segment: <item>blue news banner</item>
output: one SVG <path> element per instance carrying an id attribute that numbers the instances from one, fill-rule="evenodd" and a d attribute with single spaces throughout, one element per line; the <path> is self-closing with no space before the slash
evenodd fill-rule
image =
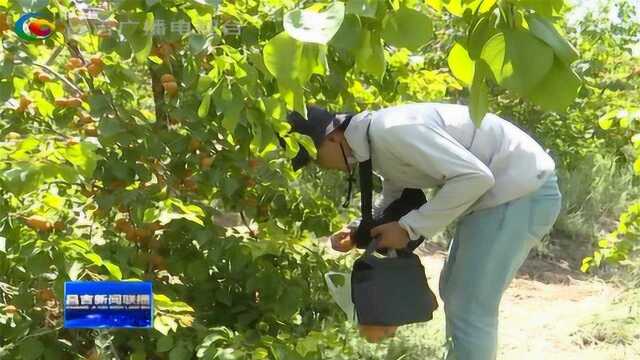
<path id="1" fill-rule="evenodd" d="M 64 295 L 64 328 L 151 328 L 153 324 L 153 303 L 152 282 L 146 281 L 66 281 Z"/>

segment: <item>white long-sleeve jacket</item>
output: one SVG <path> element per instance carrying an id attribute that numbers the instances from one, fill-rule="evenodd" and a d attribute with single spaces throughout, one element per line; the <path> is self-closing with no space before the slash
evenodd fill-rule
<path id="1" fill-rule="evenodd" d="M 409 234 L 411 240 L 417 240 L 421 234 L 428 238 L 441 231 L 456 218 L 472 211 L 495 206 L 535 191 L 555 169 L 555 162 L 536 141 L 515 125 L 491 113 L 487 114 L 480 127 L 476 128 L 469 116 L 468 108 L 462 105 L 431 103 L 416 103 L 390 107 L 375 111 L 364 111 L 355 115 L 345 131 L 346 140 L 352 149 L 353 155 L 359 162 L 369 159 L 372 151 L 372 165 L 374 172 L 383 179 L 382 197 L 374 205 L 374 215 L 379 214 L 389 203 L 398 198 L 404 188 L 431 188 L 441 186 L 433 198 L 419 209 L 413 210 L 400 219 L 399 223 Z M 371 151 L 367 142 L 366 130 L 370 120 Z"/>

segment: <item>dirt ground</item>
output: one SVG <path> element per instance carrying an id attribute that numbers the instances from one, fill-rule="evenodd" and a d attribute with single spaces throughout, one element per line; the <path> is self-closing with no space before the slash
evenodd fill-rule
<path id="1" fill-rule="evenodd" d="M 500 309 L 499 348 L 499 359 L 553 359 L 572 360 L 609 359 L 613 358 L 622 359 L 640 358 L 640 354 L 626 354 L 624 348 L 617 349 L 610 346 L 584 346 L 571 334 L 579 329 L 579 324 L 590 315 L 604 311 L 620 290 L 598 279 L 590 278 L 578 271 L 571 270 L 567 262 L 537 259 L 530 257 L 523 266 L 503 297 Z M 438 279 L 446 254 L 446 249 L 436 245 L 425 245 L 416 250 L 426 270 L 432 289 L 437 292 Z"/>

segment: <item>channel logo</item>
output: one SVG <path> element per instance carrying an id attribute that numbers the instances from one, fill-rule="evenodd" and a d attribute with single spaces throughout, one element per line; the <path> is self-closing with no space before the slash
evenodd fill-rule
<path id="1" fill-rule="evenodd" d="M 41 17 L 41 16 L 35 13 L 27 13 L 19 18 L 15 24 L 15 33 L 24 40 L 31 41 L 43 40 L 51 36 L 55 30 L 55 25 L 50 21 Z"/>

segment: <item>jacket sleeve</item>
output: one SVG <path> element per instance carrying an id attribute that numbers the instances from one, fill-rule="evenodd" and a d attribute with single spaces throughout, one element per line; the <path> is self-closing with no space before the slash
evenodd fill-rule
<path id="1" fill-rule="evenodd" d="M 481 196 L 493 186 L 495 182 L 493 175 L 486 165 L 454 139 L 443 129 L 415 123 L 414 124 L 398 125 L 386 129 L 385 138 L 385 146 L 399 161 L 407 163 L 415 171 L 436 179 L 442 183 L 442 187 L 431 200 L 418 209 L 412 210 L 400 219 L 399 223 L 409 234 L 411 240 L 417 239 L 421 235 L 428 238 L 441 231 L 468 208 Z"/>

